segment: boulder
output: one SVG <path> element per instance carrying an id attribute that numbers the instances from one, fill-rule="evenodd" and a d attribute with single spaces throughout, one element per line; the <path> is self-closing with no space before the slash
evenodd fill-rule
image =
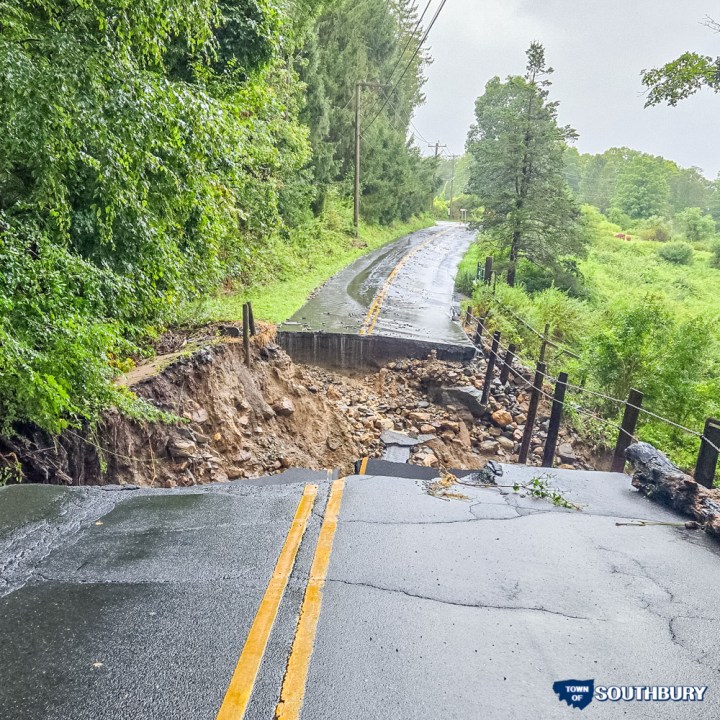
<path id="1" fill-rule="evenodd" d="M 295 408 L 294 404 L 290 398 L 284 397 L 279 401 L 273 404 L 272 408 L 274 412 L 278 415 L 283 417 L 287 417 L 295 413 Z"/>
<path id="2" fill-rule="evenodd" d="M 514 449 L 515 445 L 514 441 L 504 436 L 500 436 L 497 441 L 501 448 L 505 449 L 504 450 L 512 452 Z"/>
<path id="3" fill-rule="evenodd" d="M 469 385 L 460 387 L 441 387 L 430 390 L 432 398 L 437 404 L 446 405 L 458 404 L 468 409 L 474 417 L 482 417 L 486 411 L 485 405 L 481 403 L 482 394 L 478 389 Z"/>
<path id="4" fill-rule="evenodd" d="M 486 440 L 481 442 L 478 449 L 481 453 L 486 454 L 496 454 L 500 447 L 499 441 L 490 440 Z"/>
<path id="5" fill-rule="evenodd" d="M 494 412 L 491 417 L 494 423 L 498 426 L 504 428 L 511 424 L 513 420 L 511 413 L 506 410 L 501 408 Z"/>
<path id="6" fill-rule="evenodd" d="M 559 456 L 564 463 L 571 463 L 576 462 L 578 458 L 574 450 L 572 445 L 569 443 L 561 443 L 558 448 L 557 452 Z"/>

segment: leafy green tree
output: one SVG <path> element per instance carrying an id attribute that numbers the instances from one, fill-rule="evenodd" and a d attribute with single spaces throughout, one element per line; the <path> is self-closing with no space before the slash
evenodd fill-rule
<path id="1" fill-rule="evenodd" d="M 668 207 L 669 193 L 669 186 L 667 169 L 662 158 L 642 154 L 634 157 L 626 164 L 622 168 L 618 176 L 611 207 L 635 219 L 651 217 L 655 215 L 664 215 Z"/>
<path id="2" fill-rule="evenodd" d="M 716 233 L 716 224 L 714 220 L 710 215 L 704 214 L 700 208 L 688 208 L 678 213 L 675 217 L 675 222 L 680 232 L 691 242 L 701 242 L 709 239 Z"/>
<path id="3" fill-rule="evenodd" d="M 649 107 L 664 103 L 673 106 L 705 87 L 716 92 L 720 91 L 720 57 L 714 58 L 694 52 L 686 52 L 674 60 L 658 68 L 642 71 L 642 81 L 648 91 L 645 106 Z M 716 32 L 720 32 L 720 24 L 708 17 L 705 20 L 706 26 Z"/>
<path id="4" fill-rule="evenodd" d="M 476 100 L 475 121 L 468 136 L 467 149 L 472 158 L 468 190 L 478 196 L 484 208 L 482 226 L 493 234 L 509 257 L 508 284 L 514 285 L 518 260 L 523 257 L 546 267 L 556 267 L 564 256 L 581 253 L 585 242 L 580 221 L 580 212 L 564 177 L 564 155 L 567 142 L 576 137 L 575 130 L 557 125 L 557 103 L 548 99 L 550 68 L 546 67 L 544 49 L 539 43 L 533 43 L 527 53 L 528 61 L 526 76 L 509 76 L 504 83 L 497 76 L 487 83 L 484 94 Z"/>

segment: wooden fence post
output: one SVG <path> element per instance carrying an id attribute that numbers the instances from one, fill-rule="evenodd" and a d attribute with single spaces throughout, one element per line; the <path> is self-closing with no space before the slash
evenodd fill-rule
<path id="1" fill-rule="evenodd" d="M 554 393 L 551 413 L 542 462 L 542 467 L 553 468 L 555 453 L 563 411 L 565 397 L 568 379 L 568 374 L 562 371 L 558 376 Z"/>
<path id="2" fill-rule="evenodd" d="M 537 363 L 536 371 L 533 384 L 529 405 L 526 422 L 519 453 L 518 462 L 523 464 L 527 462 L 532 436 L 537 414 L 544 376 L 546 372 L 546 367 L 544 363 Z"/>
<path id="3" fill-rule="evenodd" d="M 506 354 L 505 354 L 503 366 L 500 375 L 500 381 L 503 386 L 508 382 L 510 372 L 512 368 L 512 364 L 515 356 L 516 346 L 513 342 L 508 347 Z"/>
<path id="4" fill-rule="evenodd" d="M 616 445 L 613 458 L 612 467 L 612 472 L 624 472 L 625 464 L 625 451 L 633 441 L 633 436 L 635 432 L 639 415 L 643 400 L 643 393 L 635 389 L 631 389 L 625 407 L 623 418 Z"/>
<path id="5" fill-rule="evenodd" d="M 465 321 L 464 325 L 468 326 L 470 325 L 472 317 L 472 307 L 468 306 L 466 310 Z"/>
<path id="6" fill-rule="evenodd" d="M 494 334 L 490 352 L 487 361 L 487 368 L 483 388 L 481 402 L 482 405 L 486 405 L 488 400 L 493 377 L 493 373 L 496 362 L 501 333 L 497 330 Z"/>
<path id="7" fill-rule="evenodd" d="M 247 305 L 248 309 L 249 323 L 250 336 L 256 336 L 256 328 L 255 324 L 254 315 L 251 302 L 248 302 Z"/>
<path id="8" fill-rule="evenodd" d="M 488 286 L 491 282 L 493 270 L 493 256 L 487 256 L 485 261 L 484 276 L 484 283 Z"/>
<path id="9" fill-rule="evenodd" d="M 710 417 L 706 422 L 704 430 L 694 476 L 696 481 L 701 485 L 708 488 L 712 488 L 714 483 L 718 460 L 718 452 L 710 443 L 720 448 L 720 421 Z"/>
<path id="10" fill-rule="evenodd" d="M 243 343 L 246 365 L 249 369 L 252 365 L 252 361 L 250 351 L 250 337 L 249 314 L 248 304 L 247 303 L 243 305 Z"/>

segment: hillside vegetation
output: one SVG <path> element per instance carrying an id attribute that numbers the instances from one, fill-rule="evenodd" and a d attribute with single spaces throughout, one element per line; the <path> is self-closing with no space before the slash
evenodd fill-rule
<path id="1" fill-rule="evenodd" d="M 10 0 L 3 2 L 0 29 L 0 351 L 0 432 L 10 434 L 32 424 L 55 432 L 97 417 L 101 409 L 113 403 L 130 412 L 148 411 L 110 383 L 119 368 L 148 350 L 148 343 L 165 326 L 183 320 L 234 316 L 239 306 L 231 297 L 258 297 L 260 286 L 274 287 L 275 298 L 257 305 L 260 313 L 277 320 L 341 264 L 363 250 L 407 228 L 431 207 L 435 161 L 423 158 L 406 133 L 412 113 L 421 100 L 422 68 L 429 58 L 423 47 L 415 54 L 417 16 L 410 0 L 368 0 L 360 6 L 350 0 L 146 0 L 130 3 L 114 0 Z M 382 95 L 375 85 L 362 88 L 363 165 L 362 206 L 364 224 L 359 243 L 348 229 L 348 201 L 352 189 L 354 102 L 357 82 L 388 81 Z M 296 293 L 279 300 L 291 279 L 298 280 Z M 221 306 L 203 303 L 221 290 Z"/>

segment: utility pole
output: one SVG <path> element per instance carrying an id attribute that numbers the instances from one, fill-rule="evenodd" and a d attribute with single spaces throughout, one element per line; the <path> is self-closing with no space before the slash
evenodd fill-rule
<path id="1" fill-rule="evenodd" d="M 452 166 L 452 171 L 450 191 L 449 212 L 449 219 L 452 220 L 452 213 L 454 193 L 455 169 L 455 163 L 456 159 L 460 155 L 451 154 Z"/>
<path id="2" fill-rule="evenodd" d="M 375 88 L 382 89 L 388 86 L 385 84 L 360 81 L 356 83 L 355 94 L 355 166 L 354 189 L 354 222 L 355 236 L 357 237 L 359 233 L 360 207 L 361 143 L 361 90 L 364 88 Z"/>
<path id="3" fill-rule="evenodd" d="M 446 148 L 449 146 L 445 145 L 440 145 L 439 141 L 434 144 L 428 144 L 429 149 L 430 148 L 434 148 L 435 149 L 434 156 L 436 158 L 438 157 L 440 149 L 442 148 Z"/>

